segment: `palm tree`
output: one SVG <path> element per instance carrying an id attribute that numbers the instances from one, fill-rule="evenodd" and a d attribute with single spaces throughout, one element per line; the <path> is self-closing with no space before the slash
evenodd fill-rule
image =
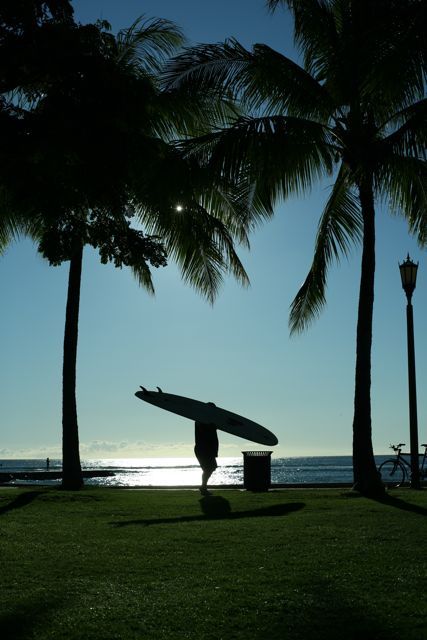
<path id="1" fill-rule="evenodd" d="M 5 90 L 14 92 L 16 101 L 1 110 L 0 127 L 14 144 L 7 145 L 10 155 L 0 154 L 0 251 L 19 233 L 28 234 L 38 243 L 40 252 L 54 265 L 70 260 L 64 341 L 63 382 L 63 488 L 79 489 L 83 482 L 80 460 L 76 395 L 76 368 L 80 288 L 84 244 L 90 244 L 99 250 L 102 262 L 113 261 L 116 266 L 130 266 L 139 283 L 150 292 L 154 292 L 148 261 L 155 267 L 166 264 L 162 240 L 130 227 L 130 218 L 138 216 L 143 224 L 162 234 L 169 251 L 179 264 L 184 278 L 212 302 L 224 275 L 230 271 L 245 285 L 248 279 L 234 249 L 234 238 L 247 243 L 246 215 L 247 193 L 222 180 L 213 185 L 206 170 L 184 156 L 168 142 L 175 136 L 206 131 L 231 112 L 229 103 L 208 95 L 190 96 L 183 90 L 160 91 L 157 78 L 162 61 L 183 43 L 182 33 L 172 23 L 162 20 L 139 20 L 129 29 L 112 37 L 105 22 L 82 27 L 74 24 L 69 16 L 61 24 L 40 23 L 30 17 L 32 31 L 28 46 L 31 53 L 26 63 L 2 74 Z M 6 29 L 6 46 L 18 51 L 20 39 L 27 31 Z M 26 190 L 20 188 L 25 174 Z"/>
<path id="2" fill-rule="evenodd" d="M 38 208 L 43 219 L 40 251 L 53 264 L 70 261 L 64 344 L 63 379 L 63 489 L 79 489 L 83 483 L 80 460 L 76 395 L 76 367 L 80 287 L 84 244 L 99 248 L 102 261 L 112 260 L 116 266 L 129 265 L 140 283 L 150 292 L 154 291 L 147 261 L 156 266 L 166 263 L 163 245 L 180 266 L 184 278 L 212 302 L 224 275 L 230 271 L 243 283 L 247 283 L 247 276 L 234 248 L 234 239 L 246 242 L 245 211 L 248 200 L 245 191 L 234 189 L 230 181 L 219 180 L 212 184 L 208 172 L 171 145 L 170 140 L 178 134 L 187 135 L 194 131 L 203 132 L 231 112 L 228 103 L 205 94 L 191 99 L 185 90 L 161 91 L 157 78 L 161 64 L 183 41 L 181 32 L 169 21 L 139 19 L 132 27 L 112 36 L 104 23 L 77 30 L 77 62 L 60 79 L 56 75 L 33 111 L 32 134 L 38 154 L 38 172 L 32 173 L 35 191 L 42 194 Z M 131 217 L 138 217 L 147 231 L 156 235 L 151 238 L 128 226 Z M 80 36 L 91 54 L 80 56 Z"/>
<path id="3" fill-rule="evenodd" d="M 355 245 L 362 245 L 360 289 L 357 327 L 353 435 L 353 455 L 355 488 L 367 495 L 381 494 L 384 490 L 374 460 L 371 431 L 371 356 L 375 261 L 375 203 L 381 200 L 407 219 L 410 231 L 425 245 L 427 238 L 427 188 L 426 145 L 427 138 L 426 61 L 426 3 L 418 0 L 270 0 L 266 3 L 273 12 L 282 3 L 294 17 L 296 43 L 302 56 L 303 67 L 266 45 L 256 43 L 250 51 L 233 39 L 221 44 L 203 45 L 188 49 L 170 65 L 165 82 L 168 87 L 195 87 L 200 90 L 230 93 L 244 105 L 247 115 L 236 118 L 229 127 L 182 146 L 214 174 L 239 179 L 251 186 L 254 197 L 269 210 L 279 198 L 301 193 L 324 176 L 334 176 L 334 183 L 319 223 L 312 265 L 290 308 L 290 333 L 302 331 L 317 317 L 325 303 L 325 292 L 328 268 Z"/>

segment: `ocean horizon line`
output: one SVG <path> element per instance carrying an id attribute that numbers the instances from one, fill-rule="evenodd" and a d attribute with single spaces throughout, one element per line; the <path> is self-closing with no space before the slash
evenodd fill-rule
<path id="1" fill-rule="evenodd" d="M 110 455 L 94 456 L 80 457 L 81 464 L 102 461 L 145 461 L 154 460 L 187 461 L 194 460 L 196 465 L 198 464 L 194 455 L 181 455 L 177 456 L 169 455 L 164 456 L 160 455 L 147 455 L 143 456 L 131 455 L 127 456 L 117 455 Z M 324 453 L 320 454 L 312 453 L 308 454 L 278 455 L 274 455 L 274 451 L 272 451 L 271 460 L 284 460 L 332 458 L 352 458 L 352 453 Z M 62 458 L 58 456 L 46 454 L 46 456 L 5 456 L 0 458 L 0 463 L 16 461 L 27 461 L 42 462 L 49 459 L 51 464 L 61 462 Z M 252 449 L 242 450 L 241 455 L 230 455 L 218 456 L 216 460 L 239 460 L 243 461 L 243 453 L 254 451 L 263 451 L 263 449 Z M 387 455 L 392 457 L 393 453 L 377 453 L 375 457 Z M 265 451 L 271 451 L 271 449 L 265 449 Z"/>

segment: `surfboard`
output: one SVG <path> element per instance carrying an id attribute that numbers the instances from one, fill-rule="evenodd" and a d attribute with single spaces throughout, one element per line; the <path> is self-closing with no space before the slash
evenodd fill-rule
<path id="1" fill-rule="evenodd" d="M 135 396 L 146 402 L 191 420 L 207 424 L 214 424 L 218 429 L 247 440 L 268 446 L 274 446 L 278 444 L 278 439 L 270 430 L 249 419 L 219 407 L 213 404 L 200 401 L 180 395 L 165 393 L 158 387 L 158 391 L 148 390 L 141 386 L 141 391 L 136 391 Z"/>

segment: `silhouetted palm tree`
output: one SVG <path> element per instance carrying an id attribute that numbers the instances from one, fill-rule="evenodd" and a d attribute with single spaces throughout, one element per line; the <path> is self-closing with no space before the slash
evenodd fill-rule
<path id="1" fill-rule="evenodd" d="M 295 42 L 301 52 L 303 67 L 266 45 L 257 44 L 249 51 L 235 40 L 192 48 L 180 55 L 170 67 L 166 79 L 166 86 L 231 93 L 245 105 L 247 115 L 236 119 L 230 127 L 183 146 L 215 174 L 241 179 L 252 185 L 254 195 L 268 210 L 280 198 L 301 193 L 324 176 L 334 176 L 334 184 L 319 223 L 313 262 L 306 279 L 290 308 L 290 332 L 302 331 L 318 315 L 325 303 L 327 269 L 355 244 L 362 244 L 361 274 L 357 332 L 353 440 L 353 453 L 355 488 L 366 494 L 382 493 L 383 489 L 375 464 L 371 433 L 371 355 L 375 260 L 375 200 L 381 200 L 407 219 L 410 229 L 424 245 L 427 239 L 427 188 L 426 176 L 427 102 L 425 98 L 426 61 L 426 3 L 418 0 L 269 0 L 266 4 L 274 11 L 280 3 L 288 8 L 295 21 Z"/>
<path id="2" fill-rule="evenodd" d="M 209 95 L 190 96 L 185 90 L 162 91 L 157 82 L 162 62 L 184 42 L 180 30 L 167 20 L 138 20 L 132 27 L 114 36 L 108 32 L 108 23 L 77 26 L 69 13 L 60 22 L 43 21 L 46 3 L 41 2 L 36 16 L 29 15 L 31 38 L 19 24 L 16 29 L 7 27 L 1 45 L 3 50 L 20 51 L 22 55 L 9 67 L 0 68 L 1 89 L 16 94 L 12 101 L 1 100 L 0 125 L 6 150 L 0 156 L 0 251 L 18 234 L 28 234 L 39 243 L 39 249 L 52 264 L 70 261 L 64 341 L 63 384 L 63 488 L 78 489 L 83 483 L 80 461 L 76 397 L 76 367 L 79 306 L 83 248 L 88 243 L 99 250 L 102 262 L 113 261 L 116 266 L 130 266 L 139 283 L 153 293 L 149 262 L 156 267 L 165 263 L 164 244 L 181 269 L 183 277 L 212 302 L 223 277 L 230 270 L 244 285 L 248 279 L 234 249 L 234 240 L 247 242 L 247 213 L 248 194 L 222 179 L 212 184 L 208 172 L 171 145 L 171 138 L 205 131 L 231 113 L 229 103 Z M 151 238 L 130 226 L 129 220 L 137 215 L 146 229 L 162 236 Z"/>
<path id="3" fill-rule="evenodd" d="M 105 30 L 106 24 L 87 27 L 92 30 L 83 34 L 89 47 L 94 46 L 94 56 L 87 56 L 59 82 L 57 77 L 39 100 L 34 113 L 35 124 L 32 130 L 37 140 L 37 127 L 43 140 L 44 151 L 40 169 L 46 173 L 41 179 L 40 171 L 34 179 L 59 189 L 48 205 L 41 209 L 45 227 L 40 249 L 53 265 L 70 260 L 64 344 L 63 379 L 63 488 L 78 489 L 83 483 L 80 461 L 76 397 L 76 366 L 79 304 L 83 249 L 85 243 L 99 248 L 102 261 L 113 260 L 117 267 L 125 264 L 131 267 L 140 284 L 153 291 L 148 261 L 157 266 L 164 263 L 163 247 L 179 264 L 184 278 L 212 302 L 224 274 L 230 271 L 243 283 L 247 282 L 246 274 L 234 248 L 234 239 L 246 240 L 245 212 L 248 195 L 222 180 L 212 185 L 208 172 L 171 145 L 170 140 L 174 137 L 204 131 L 231 112 L 229 105 L 208 95 L 191 96 L 184 90 L 161 91 L 157 80 L 162 62 L 183 42 L 181 33 L 175 25 L 165 20 L 139 20 L 132 27 L 113 36 Z M 126 221 L 137 215 L 148 232 L 157 234 L 155 238 L 141 237 L 141 233 L 130 229 Z M 62 202 L 59 212 L 51 209 L 56 205 Z M 140 252 L 133 245 L 137 239 Z"/>

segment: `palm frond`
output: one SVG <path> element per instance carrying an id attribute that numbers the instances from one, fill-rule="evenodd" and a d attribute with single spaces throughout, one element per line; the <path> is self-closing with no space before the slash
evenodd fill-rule
<path id="1" fill-rule="evenodd" d="M 383 162 L 375 177 L 377 192 L 381 194 L 383 198 L 388 198 L 391 211 L 404 217 L 408 222 L 410 232 L 416 236 L 421 246 L 425 247 L 427 243 L 427 162 L 422 159 L 395 154 L 390 154 Z"/>
<path id="2" fill-rule="evenodd" d="M 252 222 L 251 214 L 243 195 L 236 190 L 232 188 L 218 186 L 217 188 L 212 187 L 201 192 L 198 202 L 203 209 L 210 212 L 215 212 L 215 216 L 224 224 L 231 238 L 236 239 L 239 243 L 249 247 L 249 227 Z"/>
<path id="3" fill-rule="evenodd" d="M 2 255 L 9 244 L 13 241 L 18 239 L 21 234 L 19 229 L 16 224 L 14 220 L 11 219 L 7 220 L 2 218 L 0 213 L 0 255 Z"/>
<path id="4" fill-rule="evenodd" d="M 223 224 L 233 240 L 249 248 L 249 234 L 264 222 L 272 217 L 274 213 L 273 206 L 266 206 L 257 196 L 255 185 L 248 175 L 241 174 L 239 180 L 234 182 L 230 180 L 222 173 L 215 173 L 209 163 L 204 167 L 197 163 L 190 157 L 189 162 L 191 174 L 191 187 L 194 200 L 206 211 L 217 219 Z"/>
<path id="5" fill-rule="evenodd" d="M 136 166 L 137 186 L 142 187 L 137 193 L 137 201 L 145 212 L 144 223 L 150 225 L 150 213 L 162 226 L 160 231 L 151 231 L 161 236 L 169 224 L 174 225 L 177 221 L 177 207 L 183 211 L 192 211 L 194 207 L 199 207 L 221 222 L 225 226 L 234 242 L 249 246 L 249 233 L 273 215 L 273 206 L 267 207 L 259 199 L 253 185 L 242 173 L 241 180 L 234 182 L 220 172 L 214 172 L 208 162 L 204 164 L 194 156 L 183 154 L 180 146 L 173 147 L 162 144 L 157 160 L 148 167 L 143 163 L 140 171 Z M 138 180 L 140 172 L 144 170 L 144 180 L 141 184 Z M 164 186 L 167 179 L 167 190 Z"/>
<path id="6" fill-rule="evenodd" d="M 229 185 L 224 181 L 218 185 L 212 184 L 212 188 L 205 191 L 200 198 L 200 204 L 208 211 L 215 212 L 215 216 L 222 221 L 233 239 L 246 248 L 250 248 L 249 235 L 267 220 L 271 219 L 274 214 L 274 208 L 270 202 L 268 207 L 258 197 L 256 191 L 256 185 L 248 179 L 242 178 L 238 185 Z"/>
<path id="7" fill-rule="evenodd" d="M 323 80 L 327 77 L 331 78 L 331 70 L 335 67 L 339 68 L 340 64 L 337 58 L 337 45 L 339 38 L 338 32 L 343 29 L 343 20 L 342 11 L 350 4 L 334 1 L 330 2 L 323 0 L 298 0 L 272 1 L 266 3 L 273 12 L 280 4 L 287 5 L 294 18 L 294 39 L 297 47 L 303 55 L 304 67 L 308 72 L 319 80 Z"/>
<path id="8" fill-rule="evenodd" d="M 252 110 L 262 109 L 262 113 L 266 115 L 283 114 L 305 118 L 319 119 L 326 124 L 334 112 L 336 107 L 328 91 L 308 72 L 289 58 L 264 44 L 256 44 L 253 48 L 251 65 L 247 68 L 244 79 L 245 83 L 243 94 L 244 103 Z"/>
<path id="9" fill-rule="evenodd" d="M 178 56 L 169 61 L 165 68 L 163 76 L 163 84 L 165 88 L 190 87 L 196 86 L 198 90 L 204 90 L 222 95 L 226 91 L 230 91 L 234 94 L 238 94 L 244 87 L 242 76 L 252 61 L 252 54 L 235 39 L 230 39 L 222 43 L 195 46 L 187 48 Z"/>
<path id="10" fill-rule="evenodd" d="M 15 216 L 12 214 L 8 205 L 8 200 L 4 192 L 4 190 L 0 189 L 0 256 L 4 251 L 9 243 L 18 238 L 20 234 L 20 226 Z"/>
<path id="11" fill-rule="evenodd" d="M 334 150 L 329 130 L 318 123 L 302 119 L 283 116 L 257 118 L 239 118 L 231 127 L 183 144 L 181 148 L 187 153 L 195 156 L 202 166 L 207 166 L 213 176 L 223 176 L 231 182 L 248 181 L 254 188 L 254 201 L 262 203 L 265 210 L 269 211 L 278 198 L 301 193 L 322 175 L 331 173 L 334 162 Z"/>
<path id="12" fill-rule="evenodd" d="M 386 153 L 402 154 L 417 158 L 426 159 L 427 151 L 427 99 L 423 99 L 408 107 L 394 114 L 392 118 L 383 125 L 384 130 L 391 129 L 391 133 L 385 136 L 381 144 Z"/>
<path id="13" fill-rule="evenodd" d="M 162 91 L 156 97 L 156 110 L 153 114 L 151 126 L 153 134 L 170 141 L 186 138 L 190 136 L 201 136 L 216 127 L 227 125 L 237 118 L 238 112 L 236 104 L 229 100 L 221 99 L 216 95 L 211 95 L 205 92 L 190 92 L 183 89 L 173 89 L 168 91 Z"/>
<path id="14" fill-rule="evenodd" d="M 151 272 L 147 264 L 140 264 L 138 265 L 131 265 L 131 270 L 133 274 L 139 285 L 145 289 L 149 294 L 154 295 L 155 291 L 154 286 L 152 281 Z"/>
<path id="15" fill-rule="evenodd" d="M 116 37 L 117 57 L 119 61 L 135 68 L 139 68 L 151 75 L 158 73 L 167 58 L 175 53 L 186 42 L 181 29 L 171 21 L 156 18 L 148 19 L 141 15 L 129 28 L 120 30 Z"/>
<path id="16" fill-rule="evenodd" d="M 212 305 L 217 295 L 226 273 L 230 273 L 244 286 L 249 286 L 249 278 L 235 250 L 233 241 L 226 227 L 217 219 L 210 215 L 201 207 L 197 207 L 197 224 L 198 230 L 192 234 L 191 243 L 184 247 L 180 244 L 175 253 L 177 262 L 180 267 L 184 281 L 190 284 L 205 297 Z M 203 225 L 202 227 L 200 217 L 203 216 Z"/>
<path id="17" fill-rule="evenodd" d="M 315 246 L 315 250 L 312 264 L 308 274 L 291 305 L 289 323 L 291 334 L 304 331 L 320 313 L 326 301 L 325 294 L 328 268 L 333 261 L 339 261 L 341 255 L 348 255 L 351 247 L 361 239 L 363 227 L 363 221 L 356 196 L 352 192 L 349 184 L 347 169 L 342 166 L 320 220 Z"/>
<path id="18" fill-rule="evenodd" d="M 199 252 L 193 252 L 178 256 L 177 262 L 181 269 L 183 280 L 186 284 L 190 284 L 208 300 L 212 304 L 217 296 L 224 276 L 225 272 L 221 265 L 219 253 L 211 250 L 207 252 L 204 247 L 200 247 Z"/>
<path id="19" fill-rule="evenodd" d="M 41 236 L 43 223 L 41 217 L 29 213 L 26 215 L 22 212 L 16 210 L 12 202 L 6 193 L 5 189 L 0 188 L 0 254 L 2 254 L 9 243 L 17 240 L 25 236 L 28 236 L 35 240 L 39 240 Z"/>
<path id="20" fill-rule="evenodd" d="M 289 4 L 290 4 L 288 0 L 266 0 L 266 5 L 269 10 L 269 11 L 273 12 L 277 9 L 279 5 L 289 6 Z"/>
<path id="21" fill-rule="evenodd" d="M 270 0 L 267 4 L 272 12 L 281 4 L 287 6 L 293 16 L 295 40 L 304 57 L 304 68 L 318 80 L 335 100 L 348 103 L 356 98 L 367 109 L 376 114 L 379 119 L 385 119 L 397 110 L 408 106 L 425 95 L 427 40 L 425 25 L 427 18 L 427 4 L 419 0 L 359 0 L 352 2 L 337 0 Z"/>
<path id="22" fill-rule="evenodd" d="M 427 21 L 427 6 L 425 2 L 417 0 L 378 0 L 371 2 L 364 1 L 362 9 L 365 24 L 377 25 L 369 31 L 369 26 L 365 27 L 365 44 L 367 32 L 372 42 L 372 51 L 369 67 L 367 67 L 364 83 L 368 101 L 372 101 L 372 96 L 375 95 L 375 112 L 382 111 L 384 115 L 391 114 L 397 110 L 410 105 L 425 96 L 427 41 L 425 25 Z"/>
<path id="23" fill-rule="evenodd" d="M 223 222 L 211 214 L 197 202 L 182 198 L 182 210 L 178 211 L 176 206 L 165 206 L 158 210 L 152 206 L 140 208 L 139 216 L 147 232 L 160 236 L 170 257 L 175 260 L 181 270 L 184 281 L 190 284 L 212 303 L 218 294 L 219 288 L 226 274 L 231 272 L 243 286 L 249 283 L 248 277 L 236 252 L 231 234 Z"/>
<path id="24" fill-rule="evenodd" d="M 206 91 L 214 95 L 232 95 L 237 99 L 241 100 L 247 110 L 256 111 L 260 109 L 266 115 L 286 112 L 290 115 L 299 115 L 303 117 L 320 117 L 323 121 L 327 120 L 335 108 L 326 90 L 309 74 L 291 59 L 263 44 L 256 44 L 250 52 L 233 38 L 225 42 L 211 45 L 201 45 L 188 49 L 167 64 L 165 68 L 164 80 L 166 87 L 177 87 L 200 91 Z"/>

